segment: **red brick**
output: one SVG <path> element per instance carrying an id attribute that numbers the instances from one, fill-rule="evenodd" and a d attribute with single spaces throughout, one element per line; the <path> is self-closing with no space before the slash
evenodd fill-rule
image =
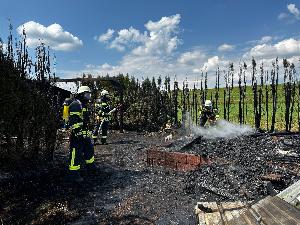
<path id="1" fill-rule="evenodd" d="M 150 166 L 158 166 L 171 169 L 182 171 L 189 171 L 197 169 L 199 167 L 204 164 L 209 164 L 210 162 L 209 160 L 193 154 L 182 153 L 176 152 L 169 152 L 160 150 L 156 148 L 152 148 L 154 149 L 148 149 L 147 152 L 147 165 Z"/>

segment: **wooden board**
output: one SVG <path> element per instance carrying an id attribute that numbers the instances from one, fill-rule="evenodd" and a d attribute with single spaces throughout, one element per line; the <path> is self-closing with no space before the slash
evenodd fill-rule
<path id="1" fill-rule="evenodd" d="M 243 203 L 238 201 L 236 202 L 224 202 L 220 203 L 214 202 L 198 202 L 195 211 L 200 225 L 267 225 L 300 225 L 300 210 L 276 196 L 272 197 L 268 196 L 257 203 L 252 205 L 250 209 Z M 211 209 L 205 212 L 198 208 L 198 204 L 201 204 L 208 209 Z"/>

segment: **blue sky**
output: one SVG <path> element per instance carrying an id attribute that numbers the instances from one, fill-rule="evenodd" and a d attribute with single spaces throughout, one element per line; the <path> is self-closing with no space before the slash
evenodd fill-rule
<path id="1" fill-rule="evenodd" d="M 300 1 L 270 0 L 254 0 L 250 1 L 234 0 L 209 0 L 197 1 L 167 0 L 163 1 L 153 0 L 149 1 L 137 0 L 70 1 L 64 0 L 41 1 L 29 0 L 25 1 L 1 0 L 0 27 L 0 36 L 5 42 L 7 35 L 9 17 L 12 22 L 17 36 L 23 24 L 27 32 L 30 47 L 34 47 L 40 39 L 52 47 L 52 51 L 57 57 L 57 74 L 61 77 L 71 77 L 79 75 L 84 72 L 96 75 L 127 73 L 139 77 L 164 75 L 177 76 L 177 79 L 194 79 L 203 71 L 213 72 L 217 67 L 226 67 L 231 60 L 237 64 L 241 61 L 247 61 L 253 56 L 262 61 L 269 62 L 277 56 L 286 57 L 295 62 L 300 58 Z"/>

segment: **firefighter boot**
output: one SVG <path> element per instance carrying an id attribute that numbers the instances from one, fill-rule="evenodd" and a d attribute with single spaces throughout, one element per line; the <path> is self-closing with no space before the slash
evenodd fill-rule
<path id="1" fill-rule="evenodd" d="M 102 145 L 107 145 L 106 138 L 101 138 L 101 141 Z"/>
<path id="2" fill-rule="evenodd" d="M 98 145 L 97 138 L 93 138 L 94 145 L 97 145 L 97 143 Z"/>
<path id="3" fill-rule="evenodd" d="M 83 179 L 79 173 L 79 171 L 70 171 L 69 175 L 68 176 L 68 181 L 72 182 L 73 183 L 79 183 L 83 182 Z"/>
<path id="4" fill-rule="evenodd" d="M 98 169 L 96 165 L 94 164 L 96 163 L 88 163 L 90 164 L 86 164 L 86 168 L 89 175 L 90 173 L 92 175 L 96 173 Z"/>

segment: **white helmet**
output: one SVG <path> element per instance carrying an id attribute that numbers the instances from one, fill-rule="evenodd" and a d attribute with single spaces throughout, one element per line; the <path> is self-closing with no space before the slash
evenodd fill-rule
<path id="1" fill-rule="evenodd" d="M 204 106 L 207 107 L 212 107 L 212 103 L 211 100 L 206 100 Z"/>
<path id="2" fill-rule="evenodd" d="M 77 94 L 78 94 L 82 93 L 87 92 L 91 93 L 91 89 L 87 86 L 83 86 L 79 87 L 79 88 L 77 92 Z"/>
<path id="3" fill-rule="evenodd" d="M 109 95 L 109 92 L 106 90 L 102 90 L 101 92 L 101 96 Z"/>

